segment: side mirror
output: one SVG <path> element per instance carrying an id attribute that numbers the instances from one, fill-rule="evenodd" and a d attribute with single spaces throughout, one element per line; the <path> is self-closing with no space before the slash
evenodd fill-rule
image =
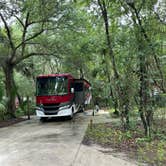
<path id="1" fill-rule="evenodd" d="M 71 93 L 74 93 L 74 88 L 71 88 Z"/>

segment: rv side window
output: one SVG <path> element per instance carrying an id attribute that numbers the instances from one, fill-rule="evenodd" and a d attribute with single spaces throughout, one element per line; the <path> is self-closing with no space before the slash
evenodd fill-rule
<path id="1" fill-rule="evenodd" d="M 83 91 L 83 83 L 75 83 L 74 87 L 75 91 L 80 92 L 78 91 Z"/>

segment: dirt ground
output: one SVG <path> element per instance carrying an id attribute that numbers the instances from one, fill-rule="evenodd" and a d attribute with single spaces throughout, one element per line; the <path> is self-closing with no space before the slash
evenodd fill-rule
<path id="1" fill-rule="evenodd" d="M 7 120 L 1 121 L 0 122 L 0 128 L 10 126 L 23 121 L 28 120 L 24 118 L 16 118 L 14 119 Z"/>

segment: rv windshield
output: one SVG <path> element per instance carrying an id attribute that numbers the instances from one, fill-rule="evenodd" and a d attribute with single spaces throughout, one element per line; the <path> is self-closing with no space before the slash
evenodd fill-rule
<path id="1" fill-rule="evenodd" d="M 37 78 L 37 94 L 36 94 L 37 96 L 52 95 L 66 95 L 68 92 L 68 81 L 67 77 L 40 77 L 42 78 Z"/>

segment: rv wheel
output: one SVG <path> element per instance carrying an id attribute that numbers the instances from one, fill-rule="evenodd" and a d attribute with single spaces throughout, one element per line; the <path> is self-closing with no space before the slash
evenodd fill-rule
<path id="1" fill-rule="evenodd" d="M 84 112 L 85 108 L 84 106 L 81 106 L 79 110 L 79 112 Z"/>

